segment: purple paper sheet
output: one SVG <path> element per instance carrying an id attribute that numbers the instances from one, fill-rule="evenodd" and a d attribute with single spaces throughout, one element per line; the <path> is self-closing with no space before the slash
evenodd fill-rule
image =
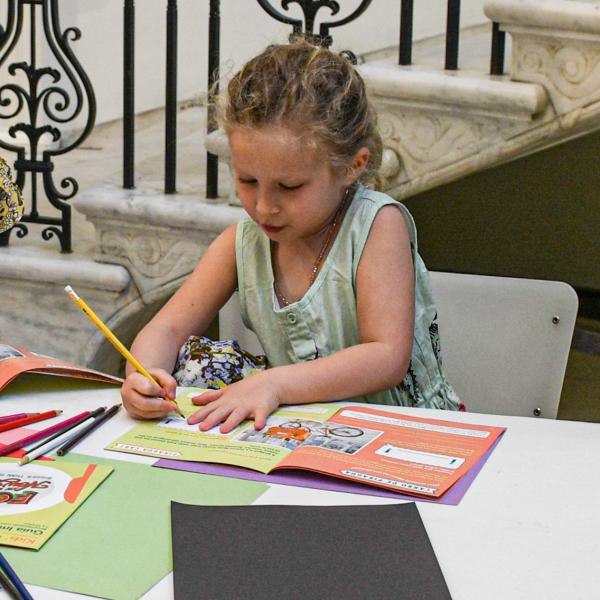
<path id="1" fill-rule="evenodd" d="M 439 498 L 428 498 L 399 493 L 309 471 L 293 470 L 277 471 L 270 474 L 266 474 L 239 467 L 209 463 L 170 460 L 162 459 L 153 464 L 155 467 L 186 471 L 263 482 L 269 484 L 279 484 L 321 489 L 330 491 L 343 492 L 391 498 L 402 500 L 429 502 L 452 505 L 458 504 L 500 440 L 501 434 L 494 443 L 475 465 L 448 490 Z"/>

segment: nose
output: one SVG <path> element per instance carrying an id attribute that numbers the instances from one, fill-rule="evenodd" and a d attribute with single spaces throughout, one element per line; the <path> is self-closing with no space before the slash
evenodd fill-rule
<path id="1" fill-rule="evenodd" d="M 263 188 L 258 191 L 255 209 L 259 216 L 266 217 L 277 214 L 280 210 L 279 202 L 275 194 L 273 194 Z"/>

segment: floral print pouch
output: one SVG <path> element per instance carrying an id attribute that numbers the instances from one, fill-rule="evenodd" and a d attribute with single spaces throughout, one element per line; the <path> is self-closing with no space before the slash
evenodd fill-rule
<path id="1" fill-rule="evenodd" d="M 24 209 L 24 205 L 21 193 L 16 184 L 14 184 L 11 178 L 11 172 L 9 167 L 5 160 L 0 155 L 0 233 L 7 231 L 21 219 Z"/>
<path id="2" fill-rule="evenodd" d="M 262 355 L 256 356 L 241 349 L 239 343 L 235 340 L 225 340 L 215 341 L 202 336 L 191 336 L 180 349 L 173 373 L 178 385 L 199 387 L 211 389 L 219 389 L 253 374 L 257 373 L 267 368 L 267 358 Z"/>

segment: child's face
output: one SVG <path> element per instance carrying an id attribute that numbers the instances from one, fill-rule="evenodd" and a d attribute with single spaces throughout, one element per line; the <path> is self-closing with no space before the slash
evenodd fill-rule
<path id="1" fill-rule="evenodd" d="M 278 242 L 310 241 L 313 236 L 318 236 L 329 222 L 339 205 L 348 186 L 352 184 L 354 178 L 344 170 L 333 171 L 327 154 L 323 149 L 307 147 L 292 130 L 279 126 L 266 126 L 256 129 L 234 128 L 229 134 L 230 145 L 238 195 L 245 209 L 254 221 L 258 223 L 269 238 Z"/>

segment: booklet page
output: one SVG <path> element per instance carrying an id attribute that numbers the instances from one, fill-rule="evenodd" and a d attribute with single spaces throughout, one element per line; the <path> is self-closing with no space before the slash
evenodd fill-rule
<path id="1" fill-rule="evenodd" d="M 467 424 L 392 413 L 367 406 L 359 405 L 342 408 L 324 424 L 301 420 L 286 424 L 295 426 L 307 436 L 302 445 L 293 453 L 280 462 L 278 468 L 303 468 L 393 490 L 428 496 L 439 497 L 480 459 L 504 430 L 503 428 Z"/>
<path id="2" fill-rule="evenodd" d="M 227 434 L 220 433 L 218 426 L 204 432 L 200 431 L 198 424 L 188 425 L 185 418 L 172 414 L 159 421 L 142 422 L 107 446 L 107 450 L 145 455 L 176 460 L 197 461 L 227 464 L 244 467 L 265 473 L 269 472 L 284 458 L 304 441 L 304 434 L 281 427 L 283 423 L 300 420 L 310 420 L 316 423 L 322 423 L 338 410 L 339 406 L 312 404 L 303 406 L 284 406 L 269 416 L 266 426 L 260 431 L 255 430 L 254 421 L 246 421 Z M 186 418 L 200 408 L 192 403 L 192 398 L 207 390 L 196 388 L 185 388 L 177 397 L 177 402 Z"/>

